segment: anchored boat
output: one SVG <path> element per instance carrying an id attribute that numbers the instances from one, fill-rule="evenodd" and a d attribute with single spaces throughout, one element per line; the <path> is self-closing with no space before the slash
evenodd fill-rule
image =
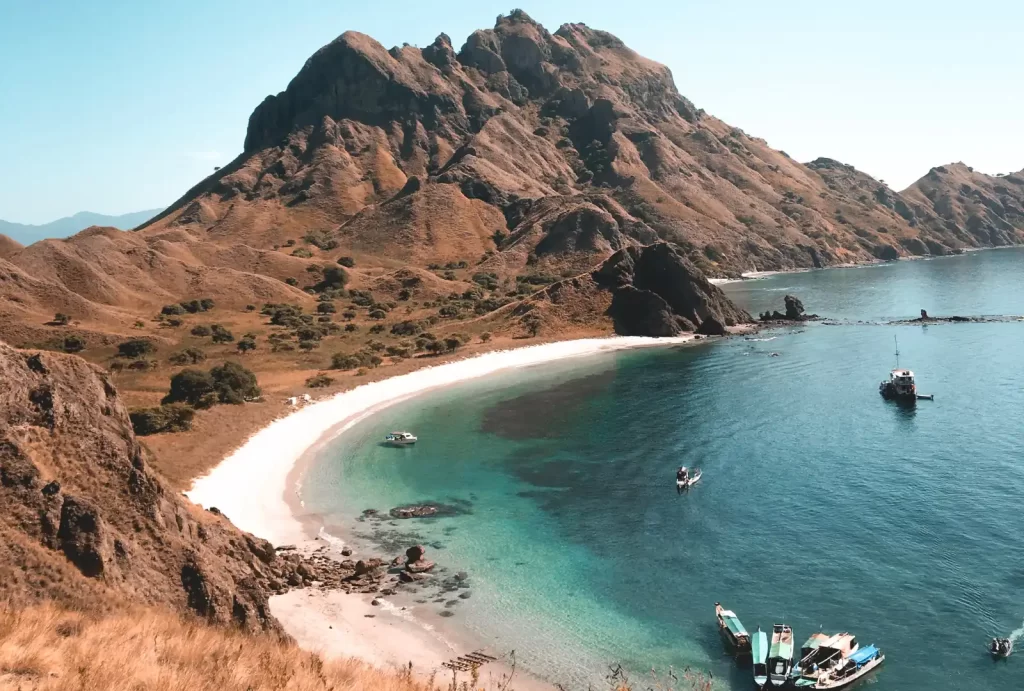
<path id="1" fill-rule="evenodd" d="M 699 481 L 702 476 L 702 471 L 698 468 L 688 470 L 684 468 L 680 468 L 677 472 L 677 478 L 676 482 L 677 486 L 677 491 L 680 491 L 688 489 Z M 683 470 L 687 470 L 685 477 L 682 473 Z"/>
<path id="2" fill-rule="evenodd" d="M 817 682 L 812 688 L 820 690 L 829 690 L 845 688 L 865 676 L 884 662 L 885 656 L 875 645 L 869 645 L 855 651 L 840 664 L 819 675 Z"/>
<path id="3" fill-rule="evenodd" d="M 789 680 L 789 676 L 792 665 L 793 649 L 793 633 L 790 625 L 773 625 L 772 638 L 768 661 L 769 681 L 772 686 L 779 687 L 784 686 Z"/>
<path id="4" fill-rule="evenodd" d="M 811 636 L 801 649 L 801 656 L 793 671 L 796 687 L 820 688 L 816 685 L 825 676 L 846 664 L 847 660 L 860 648 L 855 637 L 848 633 L 842 633 L 829 636 L 823 633 L 818 633 Z"/>
<path id="5" fill-rule="evenodd" d="M 1012 654 L 1013 648 L 1013 641 L 1009 638 L 993 638 L 989 649 L 991 654 L 996 658 L 1007 658 Z"/>
<path id="6" fill-rule="evenodd" d="M 418 440 L 416 436 L 408 432 L 393 432 L 385 436 L 385 442 L 390 445 L 395 446 L 405 446 L 415 444 Z"/>
<path id="7" fill-rule="evenodd" d="M 720 634 L 729 646 L 738 654 L 751 652 L 751 640 L 749 634 L 734 612 L 723 608 L 720 603 L 715 602 L 715 611 Z"/>
<path id="8" fill-rule="evenodd" d="M 752 655 L 754 684 L 757 689 L 763 689 L 768 680 L 767 659 L 769 650 L 767 634 L 759 628 L 752 639 Z"/>
<path id="9" fill-rule="evenodd" d="M 908 369 L 899 368 L 899 359 L 898 342 L 896 342 L 896 368 L 890 371 L 889 380 L 879 383 L 879 393 L 884 399 L 911 402 L 918 399 L 914 372 Z"/>

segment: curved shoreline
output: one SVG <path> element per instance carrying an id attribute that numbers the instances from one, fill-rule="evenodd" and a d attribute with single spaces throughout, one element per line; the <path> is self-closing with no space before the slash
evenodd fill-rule
<path id="1" fill-rule="evenodd" d="M 239 528 L 279 545 L 300 542 L 311 537 L 288 500 L 293 483 L 288 482 L 304 456 L 360 421 L 386 407 L 428 391 L 504 370 L 541 364 L 558 360 L 634 348 L 680 345 L 695 340 L 694 335 L 672 338 L 616 337 L 572 340 L 492 352 L 458 361 L 422 368 L 410 373 L 363 385 L 311 404 L 276 420 L 256 433 L 206 475 L 196 479 L 185 495 L 193 502 L 207 508 L 216 507 Z"/>
<path id="2" fill-rule="evenodd" d="M 297 488 L 306 467 L 316 458 L 316 451 L 361 421 L 387 407 L 432 390 L 506 370 L 633 348 L 674 346 L 696 341 L 695 335 L 672 338 L 611 337 L 566 341 L 492 352 L 411 372 L 342 392 L 282 417 L 260 430 L 208 474 L 196 480 L 186 495 L 196 504 L 220 509 L 236 526 L 279 545 L 287 543 L 313 545 L 323 524 L 316 515 L 304 514 Z M 420 674 L 442 671 L 441 662 L 479 647 L 482 641 L 472 640 L 456 623 L 423 622 L 378 596 L 382 607 L 372 607 L 367 597 L 300 589 L 271 599 L 271 609 L 287 632 L 303 647 L 330 656 L 354 656 L 377 665 L 399 667 L 413 664 Z M 521 670 L 515 685 L 527 691 L 552 688 Z M 512 673 L 512 669 L 498 661 L 487 674 L 498 680 Z"/>

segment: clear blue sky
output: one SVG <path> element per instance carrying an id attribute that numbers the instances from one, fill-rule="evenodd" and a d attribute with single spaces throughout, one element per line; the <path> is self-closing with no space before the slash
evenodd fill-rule
<path id="1" fill-rule="evenodd" d="M 0 0 L 0 219 L 37 224 L 82 210 L 114 214 L 168 205 L 217 165 L 226 163 L 241 151 L 248 115 L 266 95 L 282 90 L 312 52 L 349 28 L 372 35 L 387 47 L 405 42 L 423 46 L 444 30 L 458 48 L 473 29 L 492 27 L 496 17 L 516 5 L 488 0 L 357 2 L 342 0 L 214 0 L 138 1 Z M 961 160 L 987 173 L 1024 169 L 1024 4 L 1016 0 L 862 0 L 852 3 L 823 0 L 643 0 L 617 1 L 547 0 L 521 7 L 552 31 L 565 22 L 580 22 L 615 33 L 637 51 L 670 66 L 681 92 L 707 111 L 803 161 L 825 155 L 850 163 L 901 190 L 934 165 Z"/>

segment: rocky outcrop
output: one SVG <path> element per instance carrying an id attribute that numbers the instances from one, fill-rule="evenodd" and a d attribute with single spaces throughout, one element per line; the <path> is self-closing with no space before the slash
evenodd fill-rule
<path id="1" fill-rule="evenodd" d="M 112 602 L 164 603 L 214 622 L 231 622 L 252 630 L 278 628 L 267 607 L 266 596 L 285 587 L 308 585 L 315 575 L 301 555 L 278 556 L 269 542 L 238 531 L 224 517 L 196 508 L 174 492 L 152 471 L 133 434 L 128 415 L 108 374 L 74 356 L 45 352 L 17 351 L 0 342 L 0 482 L 0 598 L 20 602 L 51 598 L 84 610 Z"/>
<path id="2" fill-rule="evenodd" d="M 412 574 L 421 574 L 430 571 L 435 567 L 435 563 L 427 559 L 425 549 L 421 546 L 417 545 L 407 549 L 406 554 L 406 562 L 405 567 L 406 571 Z"/>
<path id="3" fill-rule="evenodd" d="M 706 328 L 713 329 L 722 325 L 731 326 L 752 321 L 750 315 L 735 305 L 715 286 L 675 247 L 666 242 L 642 247 L 628 247 L 613 255 L 592 275 L 597 285 L 613 293 L 609 313 L 619 334 L 663 337 L 676 335 L 682 331 L 696 331 L 708 320 L 715 320 Z"/>
<path id="4" fill-rule="evenodd" d="M 806 315 L 804 305 L 800 299 L 792 295 L 784 296 L 785 313 L 781 313 L 777 310 L 773 311 L 767 311 L 759 315 L 761 322 L 777 321 L 800 322 L 820 319 L 819 315 L 815 314 Z"/>

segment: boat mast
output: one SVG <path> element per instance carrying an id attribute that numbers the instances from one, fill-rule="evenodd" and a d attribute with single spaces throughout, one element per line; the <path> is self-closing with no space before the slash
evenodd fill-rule
<path id="1" fill-rule="evenodd" d="M 899 358 L 898 341 L 896 335 L 894 334 L 895 351 L 896 361 L 896 369 L 899 369 Z"/>

